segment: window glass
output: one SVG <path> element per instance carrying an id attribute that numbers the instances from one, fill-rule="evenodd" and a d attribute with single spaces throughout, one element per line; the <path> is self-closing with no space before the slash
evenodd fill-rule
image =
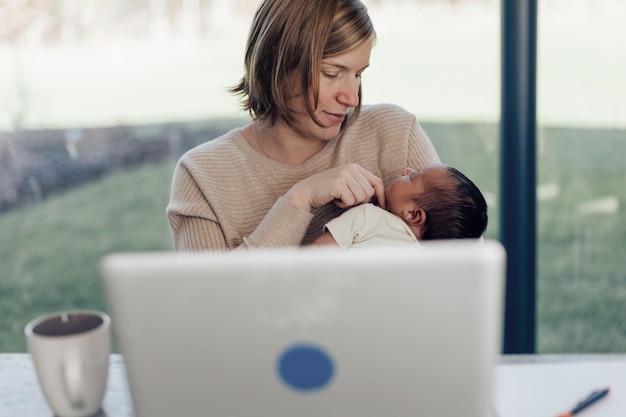
<path id="1" fill-rule="evenodd" d="M 25 351 L 23 327 L 34 316 L 64 309 L 85 308 L 106 309 L 98 276 L 98 261 L 105 253 L 132 250 L 172 250 L 171 237 L 165 214 L 174 164 L 184 150 L 218 135 L 236 125 L 243 116 L 235 99 L 225 89 L 238 81 L 249 22 L 258 2 L 222 0 L 78 1 L 56 0 L 27 2 L 10 0 L 0 3 L 0 205 L 0 351 Z"/>
<path id="2" fill-rule="evenodd" d="M 237 99 L 225 91 L 240 78 L 246 37 L 258 0 L 43 1 L 27 3 L 11 0 L 0 5 L 0 130 L 0 306 L 0 351 L 24 351 L 22 328 L 35 315 L 68 308 L 105 308 L 97 271 L 97 261 L 104 253 L 127 250 L 170 250 L 172 246 L 165 213 L 173 167 L 180 153 L 245 121 L 247 116 L 238 109 Z M 625 146 L 626 54 L 626 35 L 619 19 L 626 10 L 618 0 L 539 0 L 538 88 L 538 350 L 544 352 L 623 350 L 626 334 L 623 317 L 625 277 L 619 267 L 626 244 L 624 212 L 626 170 L 620 150 Z M 497 0 L 366 0 L 379 37 L 363 80 L 364 103 L 393 102 L 413 111 L 439 151 L 442 160 L 462 170 L 480 187 L 489 202 L 490 218 L 487 237 L 498 238 L 498 190 L 500 86 L 500 6 Z"/>
<path id="3" fill-rule="evenodd" d="M 616 0 L 589 0 L 561 1 L 539 1 L 538 36 L 538 189 L 538 279 L 537 283 L 538 307 L 538 352 L 623 352 L 626 341 L 625 309 L 626 301 L 626 274 L 623 267 L 626 248 L 625 204 L 626 198 L 626 163 L 623 156 L 626 151 L 626 57 L 626 30 L 621 18 L 626 12 L 626 4 Z"/>
<path id="4" fill-rule="evenodd" d="M 105 253 L 130 250 L 169 250 L 173 248 L 165 214 L 173 166 L 183 151 L 246 121 L 247 116 L 238 109 L 237 99 L 225 91 L 240 79 L 247 32 L 259 0 L 224 0 L 76 1 L 58 0 L 25 3 L 13 0 L 0 4 L 4 23 L 0 32 L 0 258 L 3 265 L 0 294 L 0 351 L 24 351 L 22 330 L 27 321 L 38 314 L 73 308 L 106 309 L 97 271 L 98 260 Z M 367 0 L 378 35 L 370 67 L 363 76 L 364 103 L 393 102 L 415 113 L 437 148 L 443 160 L 459 168 L 477 183 L 488 199 L 491 217 L 487 237 L 497 237 L 497 182 L 499 91 L 499 7 L 497 1 L 443 0 L 419 1 L 397 0 Z"/>
<path id="5" fill-rule="evenodd" d="M 500 90 L 500 6 L 498 1 L 493 0 L 382 1 L 369 2 L 378 38 L 372 53 L 372 65 L 364 76 L 364 103 L 392 102 L 401 105 L 415 114 L 437 149 L 442 161 L 458 168 L 474 181 L 484 194 L 489 206 L 489 225 L 485 237 L 498 238 L 497 194 L 498 190 Z"/>

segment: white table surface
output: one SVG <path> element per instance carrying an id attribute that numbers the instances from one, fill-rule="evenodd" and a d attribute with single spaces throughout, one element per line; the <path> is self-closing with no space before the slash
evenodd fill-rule
<path id="1" fill-rule="evenodd" d="M 38 384 L 32 360 L 29 354 L 23 353 L 10 354 L 4 352 L 0 357 L 0 417 L 53 417 L 53 413 L 49 407 Z M 114 353 L 110 358 L 110 367 L 108 385 L 104 400 L 103 411 L 97 417 L 130 417 L 134 416 L 124 363 L 122 356 Z"/>
<path id="2" fill-rule="evenodd" d="M 39 387 L 30 355 L 25 353 L 2 353 L 0 357 L 0 417 L 52 417 L 53 413 L 48 406 Z M 134 415 L 123 358 L 120 354 L 111 354 L 110 359 L 110 369 L 108 385 L 104 400 L 103 410 L 97 417 L 134 417 Z M 505 355 L 500 358 L 500 364 L 535 364 L 595 362 L 605 363 L 613 361 L 626 361 L 626 355 Z"/>

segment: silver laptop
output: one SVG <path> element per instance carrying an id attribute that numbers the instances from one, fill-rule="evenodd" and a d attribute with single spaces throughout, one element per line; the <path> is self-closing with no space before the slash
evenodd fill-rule
<path id="1" fill-rule="evenodd" d="M 287 249 L 213 255 L 183 255 L 171 253 L 130 253 L 109 255 L 102 260 L 101 269 L 113 325 L 126 365 L 133 402 L 137 417 L 183 416 L 252 417 L 359 417 L 446 416 L 483 417 L 491 415 L 494 366 L 501 347 L 505 254 L 501 245 L 494 241 L 475 243 L 451 241 L 430 244 L 422 248 L 349 250 L 311 249 Z"/>

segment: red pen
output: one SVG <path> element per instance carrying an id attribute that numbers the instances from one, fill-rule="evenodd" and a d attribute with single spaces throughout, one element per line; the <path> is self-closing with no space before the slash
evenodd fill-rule
<path id="1" fill-rule="evenodd" d="M 597 390 L 593 392 L 586 398 L 579 402 L 571 411 L 561 414 L 556 417 L 571 417 L 603 398 L 610 392 L 610 388 L 608 387 L 603 389 Z"/>

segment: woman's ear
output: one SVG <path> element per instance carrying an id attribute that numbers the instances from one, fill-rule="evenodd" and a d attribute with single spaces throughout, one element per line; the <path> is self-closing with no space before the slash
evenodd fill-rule
<path id="1" fill-rule="evenodd" d="M 404 218 L 405 222 L 411 226 L 422 227 L 426 220 L 426 214 L 425 210 L 417 206 L 410 210 L 404 213 Z"/>

